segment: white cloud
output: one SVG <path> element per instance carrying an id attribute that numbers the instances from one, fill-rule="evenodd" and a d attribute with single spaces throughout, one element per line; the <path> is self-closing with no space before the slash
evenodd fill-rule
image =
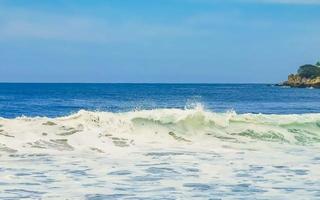
<path id="1" fill-rule="evenodd" d="M 15 39 L 29 39 L 52 40 L 83 42 L 105 43 L 152 42 L 158 40 L 170 38 L 181 38 L 185 37 L 194 38 L 200 36 L 213 36 L 228 29 L 228 27 L 249 28 L 253 27 L 258 28 L 262 28 L 283 27 L 284 22 L 279 19 L 275 21 L 267 18 L 249 17 L 243 13 L 235 10 L 222 11 L 220 12 L 193 14 L 185 17 L 174 22 L 148 22 L 148 20 L 138 19 L 134 19 L 120 20 L 116 18 L 104 17 L 97 17 L 82 15 L 73 15 L 66 13 L 62 14 L 45 12 L 38 10 L 19 9 L 16 7 L 0 6 L 0 40 Z M 320 3 L 320 0 L 246 0 L 225 0 L 223 1 L 238 2 L 283 3 L 300 3 L 309 4 L 317 2 Z M 305 27 L 303 22 L 297 21 L 294 23 L 285 23 L 285 28 L 290 28 L 290 26 L 298 27 Z M 203 2 L 217 2 L 223 0 L 179 0 L 182 1 L 192 1 L 196 3 Z M 313 25 L 319 22 L 317 19 L 308 22 Z"/>
<path id="2" fill-rule="evenodd" d="M 193 36 L 201 33 L 201 31 L 196 31 L 190 27 L 182 25 L 173 24 L 149 23 L 142 20 L 129 20 L 123 21 L 115 19 L 103 18 L 97 18 L 86 16 L 64 15 L 52 13 L 48 13 L 36 11 L 7 8 L 0 7 L 0 20 L 0 40 L 13 39 L 39 39 L 58 40 L 82 42 L 91 42 L 104 43 L 140 41 L 142 42 L 158 38 L 183 37 Z"/>
<path id="3" fill-rule="evenodd" d="M 290 4 L 295 5 L 293 4 L 304 5 L 320 5 L 320 0 L 181 0 L 195 3 L 213 3 L 222 2 L 226 2 L 233 3 L 231 2 L 244 3 L 253 3 L 272 4 Z"/>
<path id="4" fill-rule="evenodd" d="M 320 6 L 320 0 L 247 0 L 250 1 L 265 3 L 270 3 L 287 4 L 307 4 L 314 5 L 319 4 Z"/>

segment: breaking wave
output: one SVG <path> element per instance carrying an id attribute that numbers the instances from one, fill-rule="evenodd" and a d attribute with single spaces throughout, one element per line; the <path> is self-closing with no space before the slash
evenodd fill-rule
<path id="1" fill-rule="evenodd" d="M 227 143 L 246 144 L 251 143 L 266 142 L 297 145 L 318 145 L 320 142 L 320 114 L 282 115 L 247 114 L 238 114 L 234 112 L 217 113 L 204 110 L 201 106 L 189 109 L 166 109 L 144 110 L 121 113 L 80 111 L 69 116 L 57 118 L 37 117 L 33 118 L 25 117 L 21 117 L 14 119 L 10 119 L 0 118 L 0 152 L 14 153 L 18 151 L 47 151 L 51 150 L 58 151 L 68 151 L 83 150 L 94 151 L 102 153 L 107 152 L 110 148 L 129 147 L 152 145 L 202 145 L 211 141 L 216 144 L 223 143 Z"/>

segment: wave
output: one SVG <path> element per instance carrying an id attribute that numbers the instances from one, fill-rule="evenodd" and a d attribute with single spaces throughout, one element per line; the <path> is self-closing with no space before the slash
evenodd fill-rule
<path id="1" fill-rule="evenodd" d="M 166 109 L 144 110 L 121 113 L 103 112 L 93 112 L 82 110 L 77 113 L 68 116 L 56 118 L 38 117 L 31 118 L 27 117 L 20 117 L 13 119 L 0 118 L 0 151 L 4 152 L 13 153 L 18 151 L 41 150 L 67 151 L 84 150 L 96 151 L 101 153 L 106 152 L 111 148 L 153 145 L 191 145 L 196 144 L 201 145 L 207 142 L 244 144 L 262 142 L 299 145 L 318 145 L 320 142 L 320 114 L 282 115 L 248 114 L 238 114 L 235 112 L 217 113 L 204 110 L 200 105 L 196 107 L 188 109 Z"/>

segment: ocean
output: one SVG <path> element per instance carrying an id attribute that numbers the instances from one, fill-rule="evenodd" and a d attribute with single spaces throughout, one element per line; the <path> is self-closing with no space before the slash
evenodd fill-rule
<path id="1" fill-rule="evenodd" d="M 14 84 L 0 83 L 0 199 L 149 199 L 320 199 L 320 90 L 309 88 L 289 88 L 263 84 L 28 84 L 18 83 Z"/>

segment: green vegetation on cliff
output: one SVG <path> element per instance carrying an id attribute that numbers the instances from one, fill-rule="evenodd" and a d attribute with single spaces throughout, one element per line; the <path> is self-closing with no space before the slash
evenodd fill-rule
<path id="1" fill-rule="evenodd" d="M 317 62 L 317 65 L 309 65 L 311 64 L 301 66 L 298 71 L 298 75 L 302 77 L 303 78 L 315 78 L 319 76 L 320 76 L 320 68 Z"/>

